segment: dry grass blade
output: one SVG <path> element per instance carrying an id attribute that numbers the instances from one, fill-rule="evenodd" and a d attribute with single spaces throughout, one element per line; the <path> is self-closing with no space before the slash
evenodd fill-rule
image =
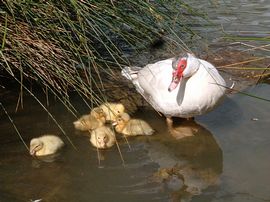
<path id="1" fill-rule="evenodd" d="M 118 141 L 116 137 L 116 135 L 114 131 L 113 129 L 114 137 L 115 135 L 116 145 L 120 156 L 123 166 L 125 166 L 125 162 L 120 148 Z"/>
<path id="2" fill-rule="evenodd" d="M 252 62 L 266 59 L 268 57 L 258 57 L 260 58 L 256 58 L 243 61 L 231 64 L 230 64 L 225 65 L 221 66 L 216 67 L 220 69 L 223 68 L 231 68 L 233 66 L 237 65 L 244 64 Z"/>

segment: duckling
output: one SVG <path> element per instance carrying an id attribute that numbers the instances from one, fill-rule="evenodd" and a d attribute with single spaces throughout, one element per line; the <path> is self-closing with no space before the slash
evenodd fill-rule
<path id="1" fill-rule="evenodd" d="M 106 120 L 106 116 L 102 109 L 95 107 L 97 108 L 93 108 L 89 115 L 83 115 L 81 118 L 76 121 L 73 122 L 75 128 L 79 130 L 84 131 L 92 130 L 104 125 L 104 124 Z"/>
<path id="2" fill-rule="evenodd" d="M 57 136 L 48 134 L 37 138 L 33 138 L 30 142 L 30 155 L 37 156 L 43 156 L 53 154 L 57 152 L 60 148 L 64 146 L 64 142 Z"/>
<path id="3" fill-rule="evenodd" d="M 115 130 L 119 133 L 123 134 L 127 136 L 148 135 L 152 135 L 154 132 L 154 131 L 150 126 L 148 123 L 143 120 L 139 119 L 131 119 L 129 115 L 130 114 L 124 113 L 123 114 L 118 116 L 116 121 L 112 124 L 115 125 Z"/>
<path id="4" fill-rule="evenodd" d="M 106 121 L 106 115 L 102 108 L 98 107 L 96 107 L 92 109 L 90 113 L 90 115 L 94 117 L 98 120 L 102 122 L 104 124 Z"/>
<path id="5" fill-rule="evenodd" d="M 91 132 L 90 143 L 91 141 L 92 145 L 98 148 L 103 149 L 112 147 L 115 143 L 116 139 L 115 140 L 115 136 L 113 132 L 109 127 L 105 126 L 100 126 L 102 127 L 97 128 Z"/>
<path id="6" fill-rule="evenodd" d="M 99 106 L 99 108 L 101 108 L 106 115 L 106 121 L 116 121 L 116 117 L 121 114 L 124 113 L 125 109 L 124 105 L 120 103 L 114 103 L 106 102 Z"/>

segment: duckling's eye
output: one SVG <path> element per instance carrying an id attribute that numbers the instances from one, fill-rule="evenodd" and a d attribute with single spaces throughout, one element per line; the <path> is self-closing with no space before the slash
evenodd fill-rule
<path id="1" fill-rule="evenodd" d="M 120 111 L 117 111 L 118 114 L 120 114 Z"/>

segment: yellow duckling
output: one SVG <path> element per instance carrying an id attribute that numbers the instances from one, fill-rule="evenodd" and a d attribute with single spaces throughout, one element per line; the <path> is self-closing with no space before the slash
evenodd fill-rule
<path id="1" fill-rule="evenodd" d="M 98 107 L 96 107 L 92 109 L 90 113 L 90 115 L 94 117 L 98 120 L 104 124 L 106 121 L 106 115 L 102 108 Z"/>
<path id="2" fill-rule="evenodd" d="M 115 143 L 116 139 L 115 140 L 115 136 L 113 132 L 109 127 L 105 126 L 100 126 L 102 127 L 97 128 L 91 132 L 90 143 L 91 141 L 92 145 L 98 148 L 103 149 L 112 147 Z"/>
<path id="3" fill-rule="evenodd" d="M 105 114 L 102 109 L 101 109 L 97 107 L 95 108 L 93 108 L 89 115 L 83 115 L 81 118 L 74 122 L 73 123 L 75 128 L 82 131 L 86 131 L 95 129 L 99 127 L 103 126 L 106 120 L 105 117 L 106 117 Z"/>
<path id="4" fill-rule="evenodd" d="M 30 154 L 34 156 L 43 156 L 53 154 L 57 152 L 60 148 L 64 146 L 64 142 L 57 136 L 48 134 L 37 138 L 33 138 L 30 142 Z"/>
<path id="5" fill-rule="evenodd" d="M 125 109 L 124 105 L 120 103 L 113 103 L 107 102 L 103 104 L 98 107 L 101 108 L 105 114 L 106 116 L 106 121 L 115 121 L 117 116 L 122 114 L 123 112 L 124 114 Z"/>
<path id="6" fill-rule="evenodd" d="M 151 135 L 155 132 L 154 131 L 148 123 L 143 120 L 139 119 L 131 119 L 129 115 L 127 113 L 123 113 L 123 114 L 118 116 L 116 120 L 113 124 L 114 126 L 115 124 L 115 130 L 119 133 L 123 134 L 127 136 L 147 135 Z"/>

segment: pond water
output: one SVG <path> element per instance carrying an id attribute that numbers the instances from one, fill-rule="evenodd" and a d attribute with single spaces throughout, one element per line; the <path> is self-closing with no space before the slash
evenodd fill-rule
<path id="1" fill-rule="evenodd" d="M 198 26 L 199 33 L 205 35 L 207 39 L 215 40 L 222 36 L 222 31 L 228 34 L 231 34 L 235 36 L 256 37 L 269 37 L 270 23 L 270 4 L 269 0 L 240 0 L 236 1 L 232 0 L 212 0 L 200 1 L 200 5 L 197 1 L 192 0 L 188 2 L 194 7 L 208 14 L 208 18 L 218 26 Z"/>
<path id="2" fill-rule="evenodd" d="M 64 129 L 77 149 L 76 151 L 55 124 L 33 99 L 25 97 L 25 109 L 18 113 L 9 113 L 28 146 L 30 139 L 45 133 L 51 133 L 59 135 L 67 145 L 51 163 L 50 159 L 35 159 L 29 155 L 28 151 L 20 140 L 13 127 L 3 112 L 1 114 L 0 183 L 0 201 L 27 201 L 41 199 L 45 201 L 151 201 L 200 201 L 265 201 L 270 200 L 269 172 L 270 168 L 270 162 L 268 156 L 270 152 L 269 119 L 270 106 L 268 101 L 259 100 L 239 94 L 231 95 L 215 110 L 203 116 L 197 117 L 192 125 L 188 125 L 184 122 L 178 124 L 185 132 L 196 131 L 194 136 L 176 140 L 168 133 L 164 118 L 160 116 L 154 111 L 142 109 L 136 112 L 133 116 L 147 120 L 156 131 L 156 135 L 149 137 L 136 137 L 128 139 L 131 149 L 123 138 L 117 137 L 124 160 L 123 164 L 116 146 L 101 152 L 101 161 L 99 165 L 96 149 L 91 146 L 87 133 L 75 131 L 72 123 L 75 119 L 60 104 L 54 103 L 49 109 Z M 270 84 L 261 84 L 250 88 L 246 92 L 269 99 L 270 99 Z M 179 170 L 179 175 L 173 174 L 170 179 L 163 182 L 157 173 L 161 169 L 177 166 Z M 7 101 L 3 103 L 9 112 L 15 111 L 15 101 L 12 92 L 6 94 Z M 87 107 L 81 107 L 80 110 L 87 111 Z"/>
<path id="3" fill-rule="evenodd" d="M 24 99 L 24 108 L 15 113 L 17 95 L 13 91 L 5 90 L 1 95 L 1 101 L 9 113 L 25 142 L 28 146 L 31 138 L 47 133 L 52 133 L 60 136 L 66 145 L 59 155 L 53 159 L 38 159 L 31 157 L 3 110 L 1 108 L 0 125 L 1 134 L 0 139 L 0 201 L 6 202 L 13 201 L 33 201 L 41 199 L 45 201 L 71 201 L 135 201 L 186 201 L 253 202 L 270 201 L 270 178 L 269 174 L 270 166 L 269 155 L 270 151 L 269 118 L 270 107 L 269 102 L 245 96 L 241 94 L 228 95 L 227 99 L 216 109 L 210 113 L 195 118 L 195 123 L 181 123 L 177 126 L 186 132 L 195 132 L 194 136 L 176 140 L 168 133 L 165 120 L 154 111 L 141 109 L 131 116 L 145 119 L 156 131 L 155 135 L 150 137 L 137 137 L 129 139 L 130 149 L 124 138 L 118 137 L 119 146 L 124 159 L 124 163 L 116 146 L 104 151 L 100 151 L 101 161 L 99 165 L 96 149 L 91 146 L 87 133 L 75 131 L 72 123 L 75 119 L 62 105 L 51 99 L 49 110 L 58 122 L 76 147 L 75 149 L 53 121 L 34 99 L 26 95 Z M 226 31 L 234 32 L 239 34 L 264 35 L 269 34 L 269 25 L 270 5 L 268 0 L 253 1 L 249 0 L 235 1 L 212 1 L 211 5 L 206 1 L 195 6 L 201 9 L 210 8 L 210 18 L 223 25 Z M 245 90 L 251 94 L 270 99 L 270 84 L 261 84 Z M 158 171 L 174 167 L 176 171 L 171 175 L 169 180 L 162 180 L 162 175 Z M 88 108 L 74 97 L 72 102 L 82 114 L 88 112 Z M 208 28 L 204 31 L 211 38 L 216 38 L 214 28 Z M 47 99 L 40 97 L 44 104 Z"/>

